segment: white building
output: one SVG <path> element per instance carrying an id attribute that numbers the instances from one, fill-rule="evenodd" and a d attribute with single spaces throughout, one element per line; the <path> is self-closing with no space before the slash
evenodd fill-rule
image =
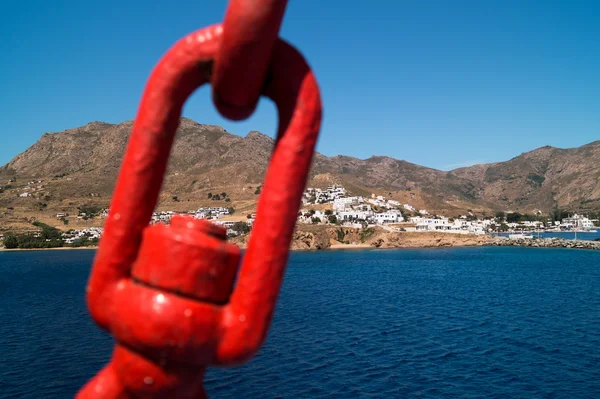
<path id="1" fill-rule="evenodd" d="M 335 185 L 333 185 L 324 190 L 317 188 L 307 188 L 303 194 L 302 200 L 304 204 L 315 203 L 332 203 L 335 199 L 342 198 L 346 195 L 346 191 L 344 187 Z"/>
<path id="2" fill-rule="evenodd" d="M 400 216 L 398 212 L 391 212 L 387 211 L 389 212 L 379 213 L 375 214 L 374 217 L 377 224 L 393 223 L 397 223 L 400 221 L 399 220 L 403 219 L 401 215 Z"/>
<path id="3" fill-rule="evenodd" d="M 473 234 L 484 234 L 491 223 L 492 222 L 488 220 L 480 221 L 468 221 L 464 219 L 459 218 L 452 223 L 450 227 L 450 232 L 456 233 Z"/>
<path id="4" fill-rule="evenodd" d="M 328 187 L 327 190 L 331 197 L 335 198 L 339 198 L 344 196 L 346 193 L 345 187 L 333 185 Z"/>
<path id="5" fill-rule="evenodd" d="M 373 216 L 373 212 L 371 211 L 348 210 L 347 210 L 339 213 L 339 217 L 342 221 L 346 220 L 361 219 L 366 220 Z"/>
<path id="6" fill-rule="evenodd" d="M 339 212 L 343 211 L 354 206 L 364 203 L 364 199 L 361 197 L 347 197 L 343 198 L 336 198 L 333 202 L 333 210 Z"/>
<path id="7" fill-rule="evenodd" d="M 444 217 L 440 218 L 429 218 L 417 217 L 413 217 L 410 219 L 412 223 L 416 224 L 416 231 L 435 231 L 437 230 L 442 231 L 447 231 L 451 230 L 451 225 L 447 218 Z"/>
<path id="8" fill-rule="evenodd" d="M 188 212 L 188 213 L 193 214 L 195 218 L 200 219 L 206 219 L 210 218 L 214 219 L 218 219 L 226 215 L 229 215 L 229 209 L 222 207 L 210 207 L 206 208 L 198 208 L 197 210 Z"/>
<path id="9" fill-rule="evenodd" d="M 561 223 L 561 227 L 569 228 L 586 229 L 590 229 L 594 227 L 593 221 L 586 217 L 578 214 L 574 214 L 574 215 L 568 218 L 563 219 Z"/>
<path id="10" fill-rule="evenodd" d="M 170 221 L 172 217 L 176 213 L 173 211 L 163 211 L 161 212 L 154 212 L 151 219 L 151 222 L 155 223 L 164 222 L 170 222 Z"/>
<path id="11" fill-rule="evenodd" d="M 228 227 L 228 228 L 233 226 L 236 222 L 232 221 L 215 221 L 214 223 L 221 226 Z"/>
<path id="12" fill-rule="evenodd" d="M 70 244 L 75 243 L 73 242 L 80 240 L 85 234 L 90 239 L 100 239 L 103 232 L 103 228 L 97 227 L 89 227 L 91 228 L 80 230 L 74 230 L 69 233 L 63 233 L 62 236 L 65 243 Z"/>
<path id="13" fill-rule="evenodd" d="M 374 205 L 378 207 L 382 207 L 387 208 L 389 207 L 386 201 L 384 201 L 377 199 L 367 199 L 366 201 L 369 203 Z"/>

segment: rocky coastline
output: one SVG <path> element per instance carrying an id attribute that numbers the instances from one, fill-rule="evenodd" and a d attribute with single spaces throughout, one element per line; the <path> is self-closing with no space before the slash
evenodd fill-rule
<path id="1" fill-rule="evenodd" d="M 562 248 L 577 249 L 600 250 L 600 241 L 580 240 L 569 240 L 561 238 L 522 239 L 497 238 L 490 244 L 496 246 L 517 246 L 524 247 L 547 248 Z"/>
<path id="2" fill-rule="evenodd" d="M 468 247 L 483 246 L 503 246 L 545 248 L 559 248 L 600 250 L 600 241 L 578 240 L 569 240 L 561 238 L 521 239 L 512 239 L 504 237 L 493 237 L 489 235 L 477 235 L 434 232 L 394 232 L 380 228 L 364 229 L 359 229 L 325 226 L 298 225 L 294 234 L 291 245 L 291 251 L 310 251 L 353 249 L 418 248 Z M 243 248 L 247 247 L 249 236 L 232 238 L 233 243 Z"/>
<path id="3" fill-rule="evenodd" d="M 376 248 L 382 249 L 387 248 L 426 248 L 449 247 L 480 246 L 491 245 L 496 238 L 485 235 L 452 234 L 436 232 L 419 233 L 413 232 L 394 232 L 377 227 L 365 229 L 350 228 L 335 226 L 309 225 L 300 225 L 296 228 L 290 247 L 292 251 L 307 251 Z M 242 248 L 247 247 L 250 236 L 234 237 L 231 242 Z"/>
<path id="4" fill-rule="evenodd" d="M 360 229 L 313 225 L 297 226 L 290 247 L 291 251 L 311 251 L 357 249 L 428 248 L 490 246 L 517 247 L 553 248 L 600 250 L 600 241 L 580 240 L 569 240 L 561 238 L 520 239 L 512 239 L 505 237 L 494 237 L 487 235 L 476 235 L 433 232 L 394 232 L 380 228 Z M 243 249 L 247 247 L 250 235 L 246 235 L 233 238 L 229 241 Z M 76 249 L 96 249 L 97 247 L 74 248 L 68 247 L 54 248 L 59 250 Z M 0 246 L 0 251 L 21 251 L 21 249 L 7 250 Z"/>

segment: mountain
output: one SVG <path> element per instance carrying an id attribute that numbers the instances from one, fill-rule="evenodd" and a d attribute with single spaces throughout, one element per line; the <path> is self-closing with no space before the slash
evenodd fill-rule
<path id="1" fill-rule="evenodd" d="M 508 161 L 453 170 L 450 175 L 470 180 L 474 185 L 482 189 L 478 199 L 484 199 L 499 209 L 531 210 L 535 208 L 546 211 L 556 206 L 573 210 L 596 210 L 600 208 L 600 140 L 577 148 L 563 149 L 546 146 L 520 155 Z"/>
<path id="2" fill-rule="evenodd" d="M 322 187 L 331 184 L 341 184 L 357 195 L 384 194 L 427 210 L 453 212 L 468 210 L 548 211 L 556 205 L 567 208 L 584 209 L 600 207 L 600 141 L 577 148 L 565 149 L 542 147 L 504 162 L 461 168 L 446 172 L 383 156 L 373 156 L 364 160 L 342 155 L 330 157 L 317 153 L 314 158 L 309 185 Z M 33 145 L 0 169 L 0 179 L 7 181 L 15 176 L 22 185 L 27 180 L 44 180 L 33 196 L 49 204 L 73 205 L 90 198 L 108 204 L 133 122 L 129 121 L 119 124 L 96 122 L 58 133 L 46 133 Z M 173 203 L 206 201 L 207 193 L 227 192 L 232 204 L 250 209 L 257 198 L 256 189 L 261 183 L 274 143 L 273 139 L 258 132 L 251 132 L 245 137 L 234 135 L 217 126 L 204 125 L 182 117 L 170 160 L 161 198 L 161 204 L 173 207 Z M 26 200 L 17 196 L 25 188 L 14 182 L 0 194 L 0 207 L 14 205 Z"/>

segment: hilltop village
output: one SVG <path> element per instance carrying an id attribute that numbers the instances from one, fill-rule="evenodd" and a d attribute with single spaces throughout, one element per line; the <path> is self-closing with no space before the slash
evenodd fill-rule
<path id="1" fill-rule="evenodd" d="M 585 231 L 592 230 L 598 223 L 598 219 L 591 219 L 585 216 L 576 214 L 567 215 L 563 212 L 559 215 L 545 217 L 540 214 L 534 215 L 522 215 L 518 213 L 511 213 L 497 212 L 496 214 L 477 218 L 471 211 L 456 218 L 429 213 L 426 209 L 417 209 L 412 205 L 389 199 L 384 196 L 372 194 L 371 197 L 347 196 L 344 187 L 338 186 L 331 186 L 324 190 L 309 187 L 305 192 L 303 198 L 303 204 L 307 206 L 314 204 L 331 204 L 333 209 L 301 211 L 298 219 L 299 223 L 311 223 L 316 224 L 323 223 L 338 224 L 349 227 L 362 228 L 377 226 L 401 231 L 424 232 L 430 231 L 477 235 L 495 232 L 534 231 L 563 231 L 572 230 Z"/>
<path id="2" fill-rule="evenodd" d="M 447 233 L 467 235 L 481 235 L 504 232 L 508 233 L 542 231 L 593 231 L 599 220 L 585 216 L 558 211 L 550 215 L 509 213 L 498 212 L 493 215 L 477 216 L 470 212 L 454 217 L 436 214 L 432 214 L 427 210 L 380 195 L 373 194 L 368 197 L 350 195 L 344 187 L 339 185 L 332 185 L 325 189 L 315 188 L 306 188 L 302 198 L 302 205 L 297 219 L 298 225 L 325 226 L 366 231 L 375 228 L 389 232 L 438 233 Z M 18 235 L 7 233 L 2 239 L 6 248 L 24 248 L 96 245 L 104 232 L 102 227 L 92 227 L 62 231 L 40 222 L 33 222 L 41 231 Z M 206 219 L 226 228 L 229 237 L 245 236 L 251 232 L 256 213 L 237 215 L 234 207 L 203 207 L 186 212 L 166 211 L 154 211 L 150 224 L 163 223 L 168 224 L 175 214 L 187 214 L 199 219 Z M 109 209 L 92 206 L 80 206 L 76 217 L 83 220 L 94 219 L 105 219 L 109 213 Z M 36 191 L 43 188 L 43 181 L 39 180 L 30 182 L 18 195 L 22 197 L 33 197 Z M 58 213 L 54 216 L 66 225 L 73 216 L 63 213 Z M 229 197 L 223 192 L 222 197 Z"/>

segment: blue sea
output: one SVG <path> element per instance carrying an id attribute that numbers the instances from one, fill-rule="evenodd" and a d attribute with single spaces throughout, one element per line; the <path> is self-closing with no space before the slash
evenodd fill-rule
<path id="1" fill-rule="evenodd" d="M 600 398 L 600 251 L 522 248 L 486 247 L 482 248 L 340 251 L 292 254 L 274 320 L 267 342 L 253 360 L 241 367 L 229 369 L 210 369 L 205 379 L 210 398 Z M 0 398 L 69 398 L 108 361 L 114 341 L 91 322 L 84 305 L 84 290 L 94 251 L 0 252 Z"/>

